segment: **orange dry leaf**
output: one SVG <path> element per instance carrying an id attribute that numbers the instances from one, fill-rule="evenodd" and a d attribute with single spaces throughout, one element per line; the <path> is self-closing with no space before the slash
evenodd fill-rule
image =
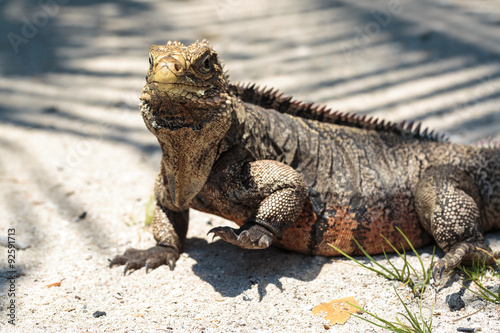
<path id="1" fill-rule="evenodd" d="M 360 307 L 359 303 L 352 296 L 344 298 L 330 301 L 330 302 L 318 305 L 312 309 L 312 314 L 317 315 L 322 313 L 326 313 L 325 319 L 329 320 L 331 324 L 343 324 L 349 319 L 351 314 L 356 312 L 363 313 L 355 307 L 351 305 L 347 304 L 348 303 L 355 305 Z"/>
<path id="2" fill-rule="evenodd" d="M 44 286 L 48 288 L 54 287 L 58 286 L 57 287 L 61 286 L 62 280 L 59 282 L 54 283 Z"/>

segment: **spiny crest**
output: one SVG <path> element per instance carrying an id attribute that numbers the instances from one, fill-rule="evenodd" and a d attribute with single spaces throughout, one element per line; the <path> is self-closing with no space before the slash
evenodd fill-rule
<path id="1" fill-rule="evenodd" d="M 436 133 L 427 129 L 421 130 L 421 124 L 413 121 L 406 123 L 405 121 L 398 123 L 382 120 L 364 115 L 359 115 L 352 113 L 345 113 L 327 108 L 323 105 L 316 105 L 313 103 L 305 103 L 301 101 L 293 100 L 291 96 L 284 96 L 284 94 L 273 88 L 267 89 L 267 87 L 262 88 L 250 83 L 245 85 L 240 83 L 236 84 L 231 84 L 229 88 L 231 92 L 239 96 L 245 102 L 252 103 L 265 108 L 269 108 L 287 114 L 313 120 L 352 127 L 374 130 L 384 132 L 389 132 L 431 141 L 448 141 L 448 139 L 444 134 Z"/>
<path id="2" fill-rule="evenodd" d="M 187 46 L 181 42 L 177 41 L 169 41 L 163 45 L 152 45 L 150 52 L 154 54 L 163 54 L 167 53 L 172 54 L 182 54 L 185 59 L 189 61 L 193 61 L 200 56 L 201 56 L 209 51 L 210 53 L 217 54 L 209 44 L 207 40 L 203 39 L 201 42 L 198 40 L 194 43 Z"/>
<path id="3" fill-rule="evenodd" d="M 166 45 L 169 46 L 180 47 L 184 47 L 186 46 L 182 43 L 177 41 L 168 41 Z"/>
<path id="4" fill-rule="evenodd" d="M 499 148 L 500 150 L 500 141 L 496 140 L 492 140 L 494 139 L 490 137 L 491 138 L 484 139 L 475 143 L 474 142 L 474 146 L 481 148 Z"/>
<path id="5" fill-rule="evenodd" d="M 186 47 L 186 45 L 181 42 L 177 41 L 168 41 L 166 44 L 166 46 L 182 47 Z M 208 41 L 205 39 L 204 38 L 201 42 L 198 40 L 192 45 L 197 44 L 205 44 L 206 46 L 210 46 Z"/>

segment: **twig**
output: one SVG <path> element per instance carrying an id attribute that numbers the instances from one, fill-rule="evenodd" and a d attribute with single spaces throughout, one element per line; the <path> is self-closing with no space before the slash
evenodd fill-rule
<path id="1" fill-rule="evenodd" d="M 485 304 L 482 308 L 470 314 L 468 314 L 464 316 L 453 320 L 453 322 L 456 322 L 460 320 L 471 316 L 485 309 L 488 304 Z"/>

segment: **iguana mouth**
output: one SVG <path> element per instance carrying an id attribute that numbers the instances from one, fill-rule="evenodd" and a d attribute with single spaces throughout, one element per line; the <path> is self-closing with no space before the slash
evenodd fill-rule
<path id="1" fill-rule="evenodd" d="M 148 126 L 155 130 L 167 129 L 173 131 L 183 128 L 189 128 L 196 131 L 201 130 L 203 126 L 203 123 L 199 121 L 187 121 L 186 117 L 182 112 L 175 114 L 171 114 L 152 109 L 150 105 L 147 100 L 141 99 L 139 104 L 141 112 L 145 121 Z"/>
<path id="2" fill-rule="evenodd" d="M 182 113 L 176 114 L 168 114 L 160 112 L 152 109 L 150 104 L 146 100 L 142 99 L 139 104 L 141 112 L 145 121 L 147 125 L 156 130 L 162 129 L 166 129 L 175 130 L 184 127 L 190 127 L 196 130 L 200 128 L 196 127 L 190 126 L 183 120 Z"/>
<path id="3" fill-rule="evenodd" d="M 175 98 L 180 98 L 191 101 L 203 104 L 214 105 L 220 105 L 224 100 L 223 96 L 218 95 L 214 95 L 215 91 L 213 85 L 204 86 L 192 85 L 181 83 L 176 83 L 153 81 L 152 84 L 154 84 L 158 90 L 165 92 Z"/>

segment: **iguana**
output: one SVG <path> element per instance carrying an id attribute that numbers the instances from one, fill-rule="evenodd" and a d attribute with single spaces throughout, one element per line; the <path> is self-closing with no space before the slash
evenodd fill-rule
<path id="1" fill-rule="evenodd" d="M 357 240 L 369 254 L 381 254 L 385 243 L 381 234 L 394 244 L 409 247 L 397 229 L 401 230 L 415 247 L 423 246 L 434 239 L 447 255 L 434 264 L 433 273 L 435 278 L 459 264 L 485 258 L 488 262 L 500 257 L 500 252 L 492 252 L 484 240 L 483 233 L 500 227 L 500 147 L 483 148 L 450 143 L 443 136 L 421 130 L 419 125 L 389 122 L 328 110 L 324 107 L 298 102 L 272 89 L 261 89 L 251 85 L 230 84 L 217 53 L 203 40 L 187 47 L 179 42 L 151 46 L 149 56 L 150 65 L 140 100 L 141 113 L 147 127 L 158 139 L 162 153 L 161 167 L 155 183 L 156 206 L 153 221 L 153 233 L 158 245 L 146 250 L 130 249 L 113 259 L 110 266 L 125 265 L 125 273 L 145 266 L 148 271 L 166 263 L 172 270 L 185 242 L 190 208 L 220 216 L 238 223 L 239 229 L 216 227 L 209 232 L 228 242 L 246 249 L 262 249 L 274 245 L 303 253 L 327 256 L 339 255 L 330 244 L 351 255 L 361 254 L 353 239 Z"/>

